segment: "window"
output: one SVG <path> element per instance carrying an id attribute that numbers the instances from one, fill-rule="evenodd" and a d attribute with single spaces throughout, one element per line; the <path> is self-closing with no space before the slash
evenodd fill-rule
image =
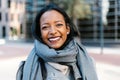
<path id="1" fill-rule="evenodd" d="M 11 15 L 10 20 L 13 21 L 14 19 L 14 14 L 12 12 Z"/>
<path id="2" fill-rule="evenodd" d="M 11 2 L 12 1 L 8 0 L 8 8 L 10 8 Z"/>
<path id="3" fill-rule="evenodd" d="M 23 34 L 23 27 L 21 23 L 20 28 L 20 33 Z"/>
<path id="4" fill-rule="evenodd" d="M 118 11 L 120 15 L 120 0 L 118 0 L 117 4 L 118 2 Z"/>
<path id="5" fill-rule="evenodd" d="M 18 14 L 18 21 L 20 21 L 20 14 Z"/>
<path id="6" fill-rule="evenodd" d="M 0 1 L 0 8 L 1 6 L 1 0 Z"/>
<path id="7" fill-rule="evenodd" d="M 8 13 L 6 13 L 5 15 L 6 23 L 8 20 Z"/>
<path id="8" fill-rule="evenodd" d="M 2 19 L 1 20 L 2 17 L 0 12 L 0 14 L 0 22 Z"/>
<path id="9" fill-rule="evenodd" d="M 4 25 L 2 29 L 3 30 L 2 33 L 2 37 L 5 38 L 6 36 L 6 27 Z"/>

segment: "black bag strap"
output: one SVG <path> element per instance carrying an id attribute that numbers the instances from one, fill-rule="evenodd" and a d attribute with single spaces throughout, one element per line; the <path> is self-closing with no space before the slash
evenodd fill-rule
<path id="1" fill-rule="evenodd" d="M 22 80 L 23 76 L 23 70 L 25 62 L 26 61 L 21 61 L 21 62 L 16 74 L 16 80 Z"/>
<path id="2" fill-rule="evenodd" d="M 43 59 L 41 58 L 39 58 L 40 64 L 41 64 L 41 68 L 43 80 L 46 80 L 47 75 L 47 71 L 45 67 L 45 63 Z"/>

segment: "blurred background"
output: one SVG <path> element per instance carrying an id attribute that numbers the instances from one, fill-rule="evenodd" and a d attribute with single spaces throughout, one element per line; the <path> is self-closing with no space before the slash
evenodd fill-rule
<path id="1" fill-rule="evenodd" d="M 83 45 L 84 45 L 90 56 L 94 57 L 96 68 L 96 72 L 97 70 L 99 80 L 120 80 L 120 0 L 0 0 L 0 80 L 16 80 L 15 78 L 16 74 L 20 61 L 25 60 L 29 53 L 33 47 L 33 40 L 34 42 L 31 32 L 31 26 L 37 13 L 38 12 L 39 12 L 41 8 L 50 3 L 54 3 L 65 10 L 70 17 L 71 18 L 78 29 L 80 33 L 80 40 Z"/>

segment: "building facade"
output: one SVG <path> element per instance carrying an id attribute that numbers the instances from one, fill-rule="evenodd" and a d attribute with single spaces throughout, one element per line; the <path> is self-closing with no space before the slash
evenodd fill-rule
<path id="1" fill-rule="evenodd" d="M 26 0 L 25 13 L 26 13 L 25 16 L 26 14 L 25 19 L 26 24 L 25 22 L 26 27 L 25 31 L 26 29 L 25 33 L 26 31 L 26 34 L 25 40 L 27 41 L 31 41 L 32 40 L 31 27 L 36 15 L 40 10 L 42 7 L 43 9 L 43 5 L 44 7 L 46 3 L 46 0 Z"/>
<path id="2" fill-rule="evenodd" d="M 78 19 L 78 25 L 80 33 L 80 37 L 82 42 L 88 42 L 92 43 L 95 42 L 99 43 L 102 38 L 104 41 L 105 42 L 120 42 L 120 0 L 85 0 L 91 7 L 91 11 L 92 13 L 90 18 Z M 45 5 L 51 1 L 52 0 L 0 0 L 0 38 L 4 38 L 10 40 L 22 39 L 25 40 L 30 41 L 32 40 L 31 27 L 31 26 L 33 22 L 37 12 L 39 12 L 41 8 L 45 6 Z"/>
<path id="3" fill-rule="evenodd" d="M 25 7 L 25 0 L 0 0 L 0 38 L 3 38 L 9 40 L 16 40 L 20 38 L 23 38 L 24 36 L 24 21 Z"/>
<path id="4" fill-rule="evenodd" d="M 37 12 L 46 4 L 47 0 L 0 0 L 0 39 L 2 38 L 8 40 L 25 40 L 30 41 L 32 40 L 31 27 L 32 24 Z M 49 0 L 48 1 L 49 3 Z"/>
<path id="5" fill-rule="evenodd" d="M 100 43 L 101 39 L 103 39 L 104 43 L 119 43 L 120 41 L 120 0 L 94 0 L 94 2 L 91 0 L 90 2 L 89 0 L 89 5 L 91 5 L 91 8 L 92 14 L 90 19 L 83 19 L 81 20 L 80 18 L 79 22 L 79 26 L 81 35 L 81 38 L 82 42 L 95 43 L 93 42 Z"/>
<path id="6" fill-rule="evenodd" d="M 119 29 L 120 25 L 120 0 L 85 0 L 87 4 L 89 4 L 91 6 L 91 10 L 92 14 L 91 13 L 91 18 L 78 19 L 78 25 L 81 36 L 80 37 L 82 42 L 95 43 L 93 42 L 97 43 L 100 43 L 101 39 L 103 39 L 105 43 L 106 42 L 119 42 L 120 40 L 120 27 Z M 33 20 L 35 15 L 36 15 L 36 13 L 48 2 L 49 4 L 50 0 L 26 0 L 27 2 L 26 7 L 27 5 L 26 13 L 31 17 L 27 17 L 26 19 L 31 20 Z M 28 27 L 27 28 L 28 31 L 26 31 L 28 35 L 28 37 L 31 37 L 30 31 L 29 30 L 30 30 L 30 26 L 29 27 L 28 25 L 31 25 L 32 22 L 28 21 L 27 20 L 27 25 Z"/>

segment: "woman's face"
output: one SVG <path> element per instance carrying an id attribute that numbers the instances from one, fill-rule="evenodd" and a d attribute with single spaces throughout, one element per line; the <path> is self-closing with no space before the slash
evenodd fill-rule
<path id="1" fill-rule="evenodd" d="M 43 42 L 49 46 L 50 47 L 56 49 L 60 48 L 65 42 L 67 38 L 68 33 L 69 35 L 70 30 L 69 26 L 66 25 L 64 18 L 58 11 L 54 10 L 49 10 L 51 11 L 48 11 L 44 13 L 43 14 L 40 19 L 40 29 L 41 35 Z"/>

